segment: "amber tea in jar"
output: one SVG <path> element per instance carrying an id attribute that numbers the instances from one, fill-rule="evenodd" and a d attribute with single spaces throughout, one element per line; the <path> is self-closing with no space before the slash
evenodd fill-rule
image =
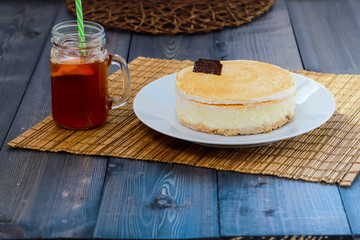
<path id="1" fill-rule="evenodd" d="M 130 80 L 128 68 L 125 60 L 121 57 L 117 55 L 109 55 L 105 45 L 106 41 L 103 27 L 97 23 L 84 21 L 85 35 L 85 41 L 79 38 L 77 30 L 77 21 L 66 21 L 58 24 L 54 26 L 52 32 L 53 36 L 50 62 L 51 66 L 51 85 L 52 107 L 52 115 L 55 122 L 62 127 L 73 129 L 87 129 L 96 127 L 104 123 L 108 116 L 109 110 L 119 107 L 125 104 L 130 96 Z M 108 95 L 108 67 L 112 64 L 119 66 L 122 71 L 123 81 L 123 92 L 121 98 L 113 98 Z"/>

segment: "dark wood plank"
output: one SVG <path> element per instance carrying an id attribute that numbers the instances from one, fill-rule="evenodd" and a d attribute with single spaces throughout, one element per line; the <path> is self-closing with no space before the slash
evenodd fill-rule
<path id="1" fill-rule="evenodd" d="M 359 14 L 360 8 L 360 2 L 355 0 L 333 1 L 335 0 L 325 1 L 309 1 L 311 0 L 297 1 L 292 0 L 288 2 L 288 6 L 301 53 L 306 68 L 314 71 L 337 73 L 360 74 L 360 18 Z M 360 234 L 360 217 L 359 213 L 360 205 L 360 180 L 358 176 L 350 188 L 340 188 L 340 191 L 346 214 L 353 234 Z"/>
<path id="2" fill-rule="evenodd" d="M 0 181 L 1 187 L 0 192 L 1 198 L 0 203 L 1 207 L 0 222 L 0 238 L 8 239 L 33 238 L 91 238 L 94 231 L 106 167 L 107 159 L 79 156 L 72 156 L 62 153 L 52 153 L 33 152 L 22 150 L 8 150 L 0 152 Z"/>
<path id="3" fill-rule="evenodd" d="M 287 1 L 294 30 L 304 64 L 306 70 L 334 73 L 351 73 L 360 74 L 360 68 L 359 64 L 360 60 L 360 53 L 359 48 L 360 30 L 359 20 L 360 3 L 356 0 L 349 0 L 339 1 L 335 0 L 321 1 L 304 0 L 300 1 L 296 0 Z"/>
<path id="4" fill-rule="evenodd" d="M 221 32 L 215 32 L 214 41 L 214 49 L 215 57 L 219 59 L 229 60 L 234 59 L 244 59 L 262 61 L 277 65 L 284 68 L 298 70 L 304 69 L 303 68 L 301 60 L 293 32 L 284 0 L 278 0 L 268 13 L 262 17 L 250 23 L 239 28 L 221 30 Z"/>
<path id="5" fill-rule="evenodd" d="M 92 237 L 96 219 L 96 214 L 106 164 L 106 158 L 97 158 L 16 150 L 5 147 L 0 153 L 0 185 L 5 186 L 0 189 L 1 202 L 0 223 L 0 236 L 4 238 L 75 237 Z M 145 238 L 152 236 L 162 238 L 170 238 L 185 237 L 187 229 L 192 237 L 210 237 L 219 235 L 215 228 L 218 216 L 214 201 L 216 194 L 216 180 L 214 171 L 189 167 L 118 159 L 111 159 L 109 166 L 95 237 L 114 237 L 124 236 L 121 231 L 126 232 L 126 237 Z M 316 184 L 289 181 L 276 178 L 223 172 L 219 172 L 220 218 L 223 236 L 245 235 L 247 231 L 244 226 L 249 222 L 254 223 L 251 234 L 259 234 L 263 232 L 272 232 L 274 223 L 285 224 L 291 212 L 296 213 L 295 218 L 311 232 L 322 232 L 331 224 L 335 228 L 334 232 L 349 234 L 349 228 L 344 222 L 344 213 L 335 187 Z M 293 52 L 294 40 L 286 43 L 279 41 L 281 34 L 288 31 L 278 31 L 279 22 L 275 21 L 274 29 L 266 32 L 262 24 L 257 25 L 259 29 L 246 28 L 231 30 L 226 35 L 213 33 L 194 36 L 160 37 L 151 38 L 141 35 L 134 35 L 130 60 L 140 55 L 144 56 L 195 60 L 199 57 L 219 57 L 223 59 L 246 58 L 266 61 L 290 68 L 301 68 L 298 55 L 287 56 L 286 52 Z M 41 119 L 49 113 L 49 83 L 45 80 L 48 73 L 45 67 L 48 61 L 44 53 L 8 136 L 9 140 Z M 349 202 L 345 204 L 349 213 L 356 214 L 358 191 L 348 191 Z M 185 219 L 195 225 L 203 221 L 209 224 L 195 229 L 184 225 Z M 126 33 L 123 42 L 113 41 L 114 46 L 127 48 L 126 39 L 130 36 Z M 243 206 L 256 211 L 248 213 L 246 219 L 240 214 Z M 174 206 L 185 206 L 187 198 L 194 202 L 182 212 Z M 255 22 L 270 21 L 280 15 L 269 15 Z M 337 214 L 328 221 L 320 217 L 333 212 Z M 114 228 L 108 229 L 102 223 L 102 219 Z M 284 227 L 278 234 L 291 233 Z M 313 227 L 301 222 L 309 220 Z M 295 229 L 293 221 L 289 230 Z M 156 206 L 152 210 L 145 206 Z M 136 215 L 128 216 L 132 210 Z M 260 219 L 256 224 L 252 219 Z M 252 32 L 244 34 L 245 29 Z M 132 208 L 123 208 L 123 204 Z M 286 24 L 280 29 L 288 28 Z M 202 190 L 201 195 L 195 193 Z M 290 204 L 296 206 L 289 209 Z M 289 197 L 289 191 L 294 197 Z M 285 18 L 282 12 L 281 19 Z M 245 207 L 242 213 L 247 212 Z"/>
<path id="6" fill-rule="evenodd" d="M 355 236 L 360 234 L 360 217 L 359 215 L 360 205 L 359 201 L 360 197 L 360 178 L 358 175 L 354 182 L 350 188 L 340 188 L 340 191 L 344 206 L 352 232 Z"/>
<path id="7" fill-rule="evenodd" d="M 98 238 L 173 238 L 177 239 L 186 238 L 219 238 L 216 172 L 212 170 L 174 165 L 168 165 L 151 162 L 141 162 L 130 160 L 125 160 L 110 158 L 110 165 L 115 166 L 109 168 L 100 209 L 98 223 L 94 236 Z M 170 59 L 188 59 L 195 60 L 199 57 L 212 57 L 213 45 L 213 33 L 206 34 L 167 36 L 154 36 L 138 34 L 133 34 L 129 58 L 129 62 L 139 56 Z"/>
<path id="8" fill-rule="evenodd" d="M 92 238 L 97 219 L 98 212 L 108 159 L 103 157 L 94 157 L 74 155 L 63 153 L 53 153 L 14 149 L 4 146 L 0 153 L 0 197 L 0 238 Z M 46 44 L 7 137 L 6 143 L 51 113 L 50 78 L 49 62 L 51 45 L 50 40 L 50 32 L 47 32 Z M 67 13 L 62 2 L 57 6 L 61 9 L 55 23 L 75 18 Z M 115 40 L 124 46 L 129 45 L 129 34 L 119 35 Z"/>
<path id="9" fill-rule="evenodd" d="M 0 2 L 0 97 L 0 148 L 2 147 L 4 139 L 6 135 L 20 103 L 23 95 L 42 50 L 55 17 L 60 5 L 60 1 L 5 1 Z"/>
<path id="10" fill-rule="evenodd" d="M 336 186 L 316 184 L 290 180 L 280 180 L 273 177 L 265 176 L 251 176 L 229 173 L 219 172 L 219 190 L 220 212 L 222 217 L 221 226 L 221 232 L 222 236 L 239 236 L 256 235 L 261 236 L 265 235 L 269 236 L 280 235 L 342 235 L 351 234 L 346 220 L 346 216 L 342 207 L 341 199 Z"/>
<path id="11" fill-rule="evenodd" d="M 159 239 L 210 238 L 219 236 L 217 222 L 218 218 L 217 209 L 217 195 L 213 188 L 216 178 L 214 171 L 191 167 L 131 160 L 111 159 L 108 170 L 105 188 L 102 199 L 98 222 L 94 237 L 99 238 L 151 239 Z"/>
<path id="12" fill-rule="evenodd" d="M 314 235 L 321 234 L 350 234 L 349 228 L 337 187 L 288 180 L 272 177 L 238 174 L 218 171 L 218 175 L 221 236 L 272 235 L 281 235 L 304 234 Z M 300 59 L 287 10 L 285 1 L 277 0 L 275 5 L 268 14 L 247 26 L 236 29 L 229 29 L 221 32 L 217 38 L 220 43 L 217 52 L 220 57 L 222 53 L 224 58 L 244 58 L 269 62 L 290 69 L 302 69 L 302 64 Z"/>
<path id="13" fill-rule="evenodd" d="M 199 57 L 216 58 L 214 47 L 214 33 L 210 33 L 204 34 L 184 35 L 184 34 L 177 35 L 173 37 L 165 35 L 151 36 L 152 35 L 134 34 L 133 37 L 130 52 L 130 60 L 132 60 L 139 56 L 156 58 L 167 59 L 189 60 L 196 61 Z"/>
<path id="14" fill-rule="evenodd" d="M 219 172 L 219 196 L 220 213 L 219 213 L 221 236 L 234 236 L 250 234 L 259 235 L 263 233 L 274 234 L 283 234 L 292 233 L 293 227 L 288 231 L 283 228 L 277 232 L 273 224 L 277 222 L 287 223 L 285 219 L 275 211 L 282 208 L 282 201 L 283 195 L 276 195 L 276 191 L 283 188 L 294 189 L 298 187 L 307 192 L 314 198 L 319 199 L 324 196 L 334 199 L 333 205 L 327 206 L 327 202 L 315 201 L 306 201 L 301 192 L 293 191 L 294 197 L 304 200 L 299 209 L 292 210 L 304 214 L 295 215 L 292 224 L 294 226 L 304 218 L 310 221 L 315 227 L 308 231 L 310 235 L 331 228 L 335 220 L 341 220 L 334 232 L 348 234 L 349 230 L 344 212 L 336 209 L 342 204 L 336 187 L 322 188 L 322 185 L 289 181 L 271 177 L 256 176 L 223 172 Z M 195 60 L 200 57 L 224 59 L 254 59 L 268 62 L 292 69 L 302 69 L 302 65 L 295 41 L 284 1 L 278 1 L 272 12 L 248 26 L 205 34 L 168 36 L 152 36 L 137 34 L 133 35 L 129 59 L 133 59 L 138 56 Z M 130 173 L 117 173 L 114 167 L 108 169 L 109 175 L 106 180 L 105 189 L 99 216 L 98 223 L 105 222 L 96 231 L 95 237 L 147 238 L 151 237 L 164 238 L 180 238 L 185 236 L 162 232 L 158 233 L 159 227 L 154 225 L 144 228 L 143 215 L 148 219 L 157 219 L 156 216 L 165 216 L 165 209 L 160 213 L 151 213 L 135 209 L 136 215 L 127 216 L 127 212 L 133 212 L 135 208 L 146 209 L 147 199 L 152 199 L 161 189 L 160 185 L 154 190 L 139 194 L 136 189 L 132 189 L 131 186 L 139 186 L 143 181 L 146 185 L 145 189 L 153 189 L 154 183 L 160 179 L 165 179 L 168 172 L 158 175 L 155 180 L 150 177 L 150 185 L 139 177 L 129 180 Z M 137 167 L 128 167 L 134 175 L 136 171 L 148 173 L 150 168 L 158 174 L 163 165 L 154 163 L 138 166 L 136 162 L 125 163 L 117 159 L 110 159 L 111 164 L 125 166 L 136 164 Z M 241 197 L 243 192 L 257 192 L 259 185 L 269 184 L 276 187 L 265 189 L 261 199 Z M 255 209 L 264 209 L 256 212 L 249 211 L 246 219 L 237 211 L 243 204 Z M 337 212 L 339 217 L 323 222 L 321 209 L 328 215 L 333 211 Z M 248 219 L 252 218 L 259 219 L 259 214 L 267 214 L 269 221 L 261 222 L 251 221 L 251 228 Z M 195 212 L 189 219 L 204 219 L 204 209 Z M 118 229 L 108 234 L 99 230 L 106 224 L 112 224 L 112 229 Z M 114 185 L 119 182 L 126 183 L 128 187 L 119 187 L 117 191 L 111 191 Z M 126 196 L 132 196 L 136 195 L 136 205 L 123 198 Z M 214 188 L 214 184 L 204 181 L 200 185 Z M 189 192 L 197 186 L 191 185 L 181 191 Z M 205 198 L 210 200 L 215 190 L 211 190 Z M 190 237 L 212 237 L 208 235 L 194 234 Z M 168 226 L 170 221 L 163 217 L 163 226 Z M 207 228 L 214 229 L 215 222 L 211 222 Z M 259 183 L 257 184 L 238 184 L 247 181 Z M 115 199 L 121 199 L 121 204 L 114 204 Z M 119 205 L 128 206 L 128 211 Z M 217 209 L 211 208 L 211 212 L 215 213 Z M 263 199 L 273 199 L 270 203 Z M 151 224 L 155 224 L 155 220 L 150 220 Z M 140 228 L 147 229 L 141 232 Z M 176 169 L 177 165 L 170 167 Z M 175 189 L 180 186 L 173 185 Z M 318 213 L 314 217 L 313 212 Z M 267 233 L 264 229 L 270 229 Z M 184 215 L 177 218 L 182 219 Z"/>
<path id="15" fill-rule="evenodd" d="M 216 185 L 216 176 L 214 171 L 174 165 L 167 165 L 156 163 L 147 163 L 114 159 L 110 159 L 110 164 L 127 166 L 125 172 L 121 174 L 114 174 L 115 169 L 109 168 L 110 175 L 106 179 L 105 189 L 99 215 L 98 225 L 94 237 L 115 238 L 198 238 L 219 237 L 218 223 Z M 133 34 L 129 59 L 133 60 L 138 56 L 165 58 L 189 59 L 189 56 L 183 54 L 183 49 L 200 51 L 207 52 L 212 49 L 212 43 L 204 40 L 211 34 L 194 36 L 182 35 L 174 37 Z M 111 186 L 119 182 L 126 182 L 127 186 L 113 191 Z M 137 176 L 139 172 L 146 175 L 146 181 L 141 177 L 132 177 L 130 181 L 128 176 Z M 131 186 L 144 186 L 145 192 L 139 192 L 139 187 Z M 133 203 L 127 200 L 126 196 L 131 196 Z M 113 199 L 121 199 L 120 204 Z M 127 212 L 134 213 L 129 216 Z M 115 229 L 111 233 L 110 228 Z M 206 203 L 202 199 L 207 199 Z"/>
<path id="16" fill-rule="evenodd" d="M 109 53 L 113 54 L 117 54 L 121 56 L 125 59 L 127 60 L 128 58 L 130 45 L 129 44 L 131 40 L 131 34 L 123 32 L 118 31 L 114 31 L 105 29 L 106 35 L 106 45 L 109 52 Z M 114 68 L 114 70 L 119 70 L 118 68 Z"/>

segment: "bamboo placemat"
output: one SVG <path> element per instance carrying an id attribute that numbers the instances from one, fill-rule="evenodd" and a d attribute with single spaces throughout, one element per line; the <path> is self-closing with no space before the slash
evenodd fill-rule
<path id="1" fill-rule="evenodd" d="M 253 148 L 233 149 L 210 148 L 166 136 L 147 127 L 135 116 L 132 106 L 134 97 L 140 89 L 150 82 L 159 78 L 178 71 L 183 68 L 192 65 L 191 61 L 164 60 L 139 57 L 129 64 L 132 83 L 132 96 L 130 102 L 120 109 L 112 110 L 106 124 L 96 129 L 85 131 L 76 131 L 63 129 L 57 126 L 50 116 L 37 124 L 7 144 L 14 147 L 56 152 L 63 151 L 76 154 L 108 156 L 173 163 L 240 172 L 244 173 L 274 175 L 280 177 L 317 182 L 337 183 L 341 186 L 350 186 L 360 169 L 360 109 L 360 75 L 343 75 L 327 74 L 304 71 L 296 71 L 298 73 L 318 81 L 331 91 L 335 98 L 337 105 L 334 115 L 322 126 L 308 133 L 286 140 L 281 141 L 265 146 Z M 110 76 L 110 91 L 118 90 L 119 86 L 114 82 L 121 75 L 117 72 Z"/>

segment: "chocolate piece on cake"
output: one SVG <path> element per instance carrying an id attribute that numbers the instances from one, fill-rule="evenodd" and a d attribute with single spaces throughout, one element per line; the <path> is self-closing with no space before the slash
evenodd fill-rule
<path id="1" fill-rule="evenodd" d="M 198 61 L 196 61 L 194 65 L 193 72 L 199 72 L 209 74 L 221 75 L 222 65 L 219 60 L 203 59 L 198 59 Z"/>

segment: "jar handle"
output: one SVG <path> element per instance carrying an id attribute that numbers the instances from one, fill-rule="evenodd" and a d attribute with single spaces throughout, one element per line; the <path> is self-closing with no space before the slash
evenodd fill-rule
<path id="1" fill-rule="evenodd" d="M 112 102 L 112 109 L 114 109 L 122 106 L 129 100 L 131 91 L 130 83 L 130 79 L 128 67 L 126 62 L 125 59 L 120 56 L 116 54 L 110 54 L 110 65 L 114 65 L 118 66 L 121 70 L 122 74 L 123 86 L 123 92 L 122 96 L 117 98 L 113 97 L 110 97 L 110 101 Z"/>

